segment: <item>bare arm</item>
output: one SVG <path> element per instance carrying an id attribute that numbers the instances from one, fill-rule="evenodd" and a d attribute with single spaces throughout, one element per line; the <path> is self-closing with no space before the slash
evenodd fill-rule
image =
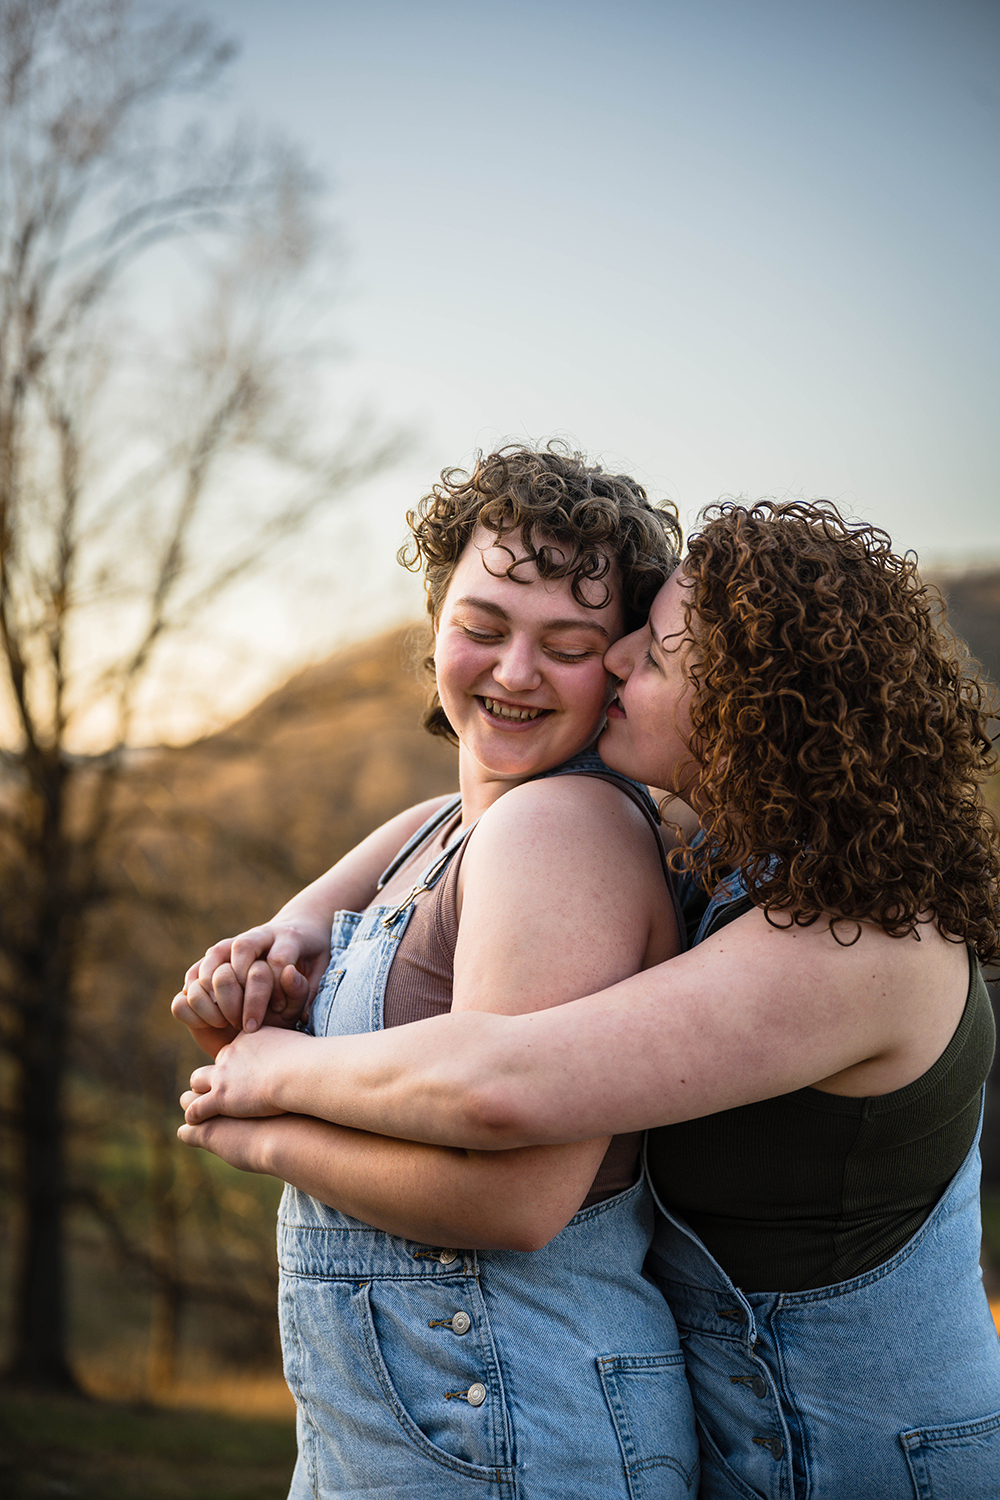
<path id="1" fill-rule="evenodd" d="M 540 1248 L 562 1229 L 577 1210 L 602 1159 L 605 1141 L 482 1152 L 396 1140 L 298 1115 L 287 1114 L 261 1119 L 216 1117 L 199 1126 L 183 1125 L 178 1133 L 183 1142 L 205 1148 L 240 1169 L 265 1173 L 289 1182 L 332 1207 L 374 1227 L 420 1243 L 528 1251 Z"/>
<path id="2" fill-rule="evenodd" d="M 331 922 L 337 910 L 361 910 L 373 900 L 380 876 L 406 841 L 449 799 L 440 796 L 411 807 L 378 828 L 325 873 L 289 900 L 269 922 L 215 944 L 186 973 L 184 987 L 171 1004 L 174 1017 L 188 1026 L 199 1045 L 213 1054 L 242 1028 L 254 1032 L 264 1021 L 292 1023 L 314 996 L 329 958 Z"/>
<path id="3" fill-rule="evenodd" d="M 188 1117 L 249 1105 L 283 1108 L 289 1096 L 314 1114 L 405 1137 L 488 1149 L 560 1141 L 672 1123 L 813 1085 L 853 1095 L 881 1094 L 916 1079 L 939 1056 L 961 1015 L 968 982 L 967 952 L 925 926 L 920 939 L 894 939 L 869 926 L 852 947 L 842 947 L 822 921 L 807 928 L 772 928 L 760 912 L 750 912 L 687 954 L 568 1005 L 518 1016 L 454 1013 L 380 1035 L 323 1040 L 308 1056 L 300 1038 L 275 1038 L 266 1057 L 259 1047 L 266 1038 L 240 1037 L 213 1081 L 217 1096 L 193 1101 Z M 245 1090 L 243 1074 L 257 1081 Z"/>
<path id="4" fill-rule="evenodd" d="M 607 784 L 576 779 L 516 789 L 501 799 L 481 821 L 465 853 L 462 915 L 455 961 L 455 1012 L 482 1005 L 516 1014 L 541 993 L 551 1006 L 642 965 L 651 947 L 658 955 L 676 946 L 673 915 L 650 833 L 633 807 Z M 343 1212 L 417 1240 L 528 1249 L 545 1243 L 571 1218 L 587 1192 L 607 1144 L 606 1136 L 563 1146 L 498 1153 L 422 1147 L 287 1115 L 277 1120 L 223 1121 L 181 1127 L 181 1138 L 227 1155 L 227 1159 L 281 1176 Z M 230 1077 L 234 1047 L 223 1052 L 218 1069 L 202 1069 L 194 1085 Z M 282 1034 L 281 1041 L 319 1048 L 319 1040 Z M 289 1097 L 285 1107 L 305 1112 L 306 1102 Z"/>

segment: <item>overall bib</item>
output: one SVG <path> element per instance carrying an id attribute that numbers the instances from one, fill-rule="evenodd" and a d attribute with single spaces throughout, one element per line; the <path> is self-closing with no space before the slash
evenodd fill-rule
<path id="1" fill-rule="evenodd" d="M 741 1293 L 684 1222 L 661 1211 L 648 1264 L 669 1301 L 682 1337 L 702 1440 L 701 1500 L 996 1500 L 1000 1493 L 1000 1345 L 981 1283 L 978 1136 L 959 1171 L 918 1233 L 892 1258 L 870 1272 L 833 1286 L 795 1293 Z"/>
<path id="2" fill-rule="evenodd" d="M 671 1305 L 681 1336 L 702 1440 L 701 1500 L 1000 1500 L 1000 1345 L 982 1285 L 980 1266 L 979 1150 L 979 1129 L 963 1163 L 926 1221 L 900 1251 L 875 1269 L 834 1285 L 800 1292 L 740 1292 L 690 1227 L 660 1204 L 648 1267 Z M 695 939 L 699 941 L 738 890 L 723 890 L 712 900 Z"/>
<path id="3" fill-rule="evenodd" d="M 289 1500 L 350 1495 L 358 1500 L 470 1500 L 696 1500 L 699 1464 L 692 1403 L 674 1323 L 666 1303 L 642 1269 L 652 1234 L 653 1206 L 643 1183 L 578 1213 L 555 1239 L 538 1252 L 476 1251 L 415 1243 L 375 1230 L 287 1186 L 279 1214 L 280 1313 L 286 1377 L 297 1401 L 299 1454 Z M 312 1010 L 311 1029 L 320 1036 L 380 1030 L 387 973 L 413 908 L 409 901 L 338 915 L 333 932 L 330 965 Z M 456 811 L 457 799 L 420 830 L 391 868 Z M 435 861 L 420 884 L 433 887 L 462 843 L 460 837 Z"/>

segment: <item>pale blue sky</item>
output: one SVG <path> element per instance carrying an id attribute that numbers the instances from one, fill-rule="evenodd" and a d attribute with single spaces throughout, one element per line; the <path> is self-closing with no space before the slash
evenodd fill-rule
<path id="1" fill-rule="evenodd" d="M 326 179 L 350 258 L 341 326 L 355 356 L 348 385 L 388 415 L 410 421 L 422 436 L 410 462 L 358 500 L 352 525 L 365 539 L 373 594 L 388 591 L 401 514 L 445 463 L 461 462 L 499 439 L 562 435 L 675 499 L 686 519 L 722 493 L 832 496 L 932 562 L 1000 557 L 996 437 L 1000 354 L 997 281 L 1000 6 L 975 0 L 700 0 L 583 0 L 364 0 L 210 0 L 203 8 L 244 45 L 227 89 L 230 108 L 254 111 L 301 143 Z M 370 629 L 378 614 L 349 607 L 355 628 Z"/>

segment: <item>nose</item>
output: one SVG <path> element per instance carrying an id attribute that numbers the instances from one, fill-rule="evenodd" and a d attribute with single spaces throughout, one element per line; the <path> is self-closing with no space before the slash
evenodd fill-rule
<path id="1" fill-rule="evenodd" d="M 643 629 L 621 638 L 612 645 L 604 655 L 604 668 L 620 681 L 626 681 L 633 670 L 639 647 L 640 639 L 644 633 Z"/>
<path id="2" fill-rule="evenodd" d="M 493 668 L 493 677 L 497 683 L 511 693 L 531 691 L 540 686 L 542 678 L 535 646 L 525 637 L 512 635 L 505 643 Z"/>

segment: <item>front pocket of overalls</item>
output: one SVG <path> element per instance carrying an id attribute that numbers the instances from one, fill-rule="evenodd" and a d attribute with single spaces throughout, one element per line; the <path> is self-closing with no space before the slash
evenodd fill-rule
<path id="1" fill-rule="evenodd" d="M 659 1355 L 619 1355 L 598 1357 L 596 1364 L 619 1441 L 628 1483 L 630 1500 L 691 1500 L 698 1492 L 699 1460 L 693 1406 L 682 1354 L 676 1352 Z"/>
<path id="2" fill-rule="evenodd" d="M 470 1478 L 513 1479 L 510 1429 L 499 1368 L 478 1281 L 468 1277 L 376 1278 L 358 1290 L 358 1310 L 371 1365 L 388 1406 L 405 1435 L 424 1456 Z"/>
<path id="3" fill-rule="evenodd" d="M 915 1500 L 996 1500 L 1000 1490 L 1000 1411 L 980 1419 L 952 1425 L 906 1431 L 899 1436 L 913 1480 Z"/>

